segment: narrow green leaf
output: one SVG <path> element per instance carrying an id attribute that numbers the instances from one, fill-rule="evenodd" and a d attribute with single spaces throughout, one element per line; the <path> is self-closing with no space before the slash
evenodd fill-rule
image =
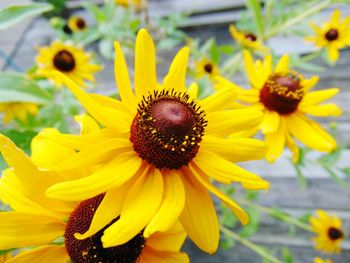
<path id="1" fill-rule="evenodd" d="M 255 23 L 257 28 L 259 37 L 262 38 L 264 35 L 264 21 L 260 3 L 260 1 L 256 0 L 247 0 L 247 5 L 248 9 L 252 12 L 254 20 Z"/>
<path id="2" fill-rule="evenodd" d="M 53 6 L 49 4 L 45 3 L 31 3 L 33 4 L 21 5 L 14 5 L 6 7 L 0 10 L 0 30 L 6 29 L 20 22 L 26 18 L 32 16 L 33 16 L 49 11 L 53 9 Z"/>

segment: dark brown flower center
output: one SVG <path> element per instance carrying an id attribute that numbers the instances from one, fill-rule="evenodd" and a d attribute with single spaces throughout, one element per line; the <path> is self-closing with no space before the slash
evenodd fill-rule
<path id="1" fill-rule="evenodd" d="M 211 74 L 213 71 L 213 65 L 210 63 L 208 63 L 204 65 L 204 69 L 206 73 Z"/>
<path id="2" fill-rule="evenodd" d="M 256 42 L 257 38 L 253 33 L 246 33 L 245 36 L 246 39 L 254 42 L 255 40 Z"/>
<path id="3" fill-rule="evenodd" d="M 118 220 L 118 218 L 114 219 L 111 223 L 92 236 L 83 240 L 79 240 L 74 237 L 74 233 L 83 233 L 88 230 L 96 210 L 105 196 L 103 194 L 81 202 L 77 208 L 73 212 L 68 220 L 64 236 L 65 238 L 65 244 L 68 255 L 73 263 L 84 263 L 82 262 L 97 263 L 105 262 L 112 263 L 135 263 L 140 256 L 145 245 L 145 240 L 142 233 L 139 234 L 125 244 L 108 248 L 103 248 L 101 238 L 105 229 L 113 223 Z"/>
<path id="4" fill-rule="evenodd" d="M 74 56 L 68 51 L 66 50 L 61 50 L 54 56 L 53 61 L 54 66 L 60 71 L 64 72 L 68 72 L 72 71 L 75 67 L 75 65 L 76 65 Z"/>
<path id="5" fill-rule="evenodd" d="M 264 105 L 268 109 L 276 112 L 282 115 L 287 115 L 295 112 L 304 94 L 303 89 L 300 84 L 300 78 L 296 74 L 292 73 L 278 73 L 270 76 L 264 85 L 260 92 L 260 100 Z"/>
<path id="6" fill-rule="evenodd" d="M 326 32 L 325 37 L 328 41 L 333 41 L 337 39 L 338 39 L 339 35 L 338 30 L 334 29 L 330 29 L 330 30 Z"/>
<path id="7" fill-rule="evenodd" d="M 86 23 L 84 19 L 79 17 L 78 19 L 77 17 L 76 26 L 81 30 L 82 30 L 86 28 Z"/>
<path id="8" fill-rule="evenodd" d="M 328 235 L 330 239 L 335 241 L 336 240 L 343 238 L 344 236 L 343 232 L 339 229 L 334 227 L 330 227 L 328 230 Z"/>
<path id="9" fill-rule="evenodd" d="M 130 140 L 135 151 L 140 157 L 158 168 L 178 169 L 184 165 L 187 165 L 195 156 L 199 149 L 199 144 L 202 139 L 207 122 L 204 118 L 205 114 L 193 101 L 189 101 L 189 96 L 184 93 L 175 92 L 174 90 L 168 91 L 163 90 L 160 92 L 156 91 L 141 101 L 138 106 L 138 112 L 133 121 L 131 127 Z"/>

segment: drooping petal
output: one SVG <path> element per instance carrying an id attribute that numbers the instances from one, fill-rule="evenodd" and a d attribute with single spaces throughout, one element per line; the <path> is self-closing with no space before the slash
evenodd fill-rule
<path id="1" fill-rule="evenodd" d="M 314 91 L 306 93 L 302 100 L 300 104 L 300 106 L 306 106 L 313 105 L 321 103 L 326 100 L 327 100 L 332 97 L 339 93 L 339 89 L 337 88 L 330 88 L 330 89 Z"/>
<path id="2" fill-rule="evenodd" d="M 270 133 L 275 133 L 277 130 L 280 124 L 280 117 L 278 113 L 274 111 L 265 110 L 263 120 L 260 125 L 261 132 L 265 134 Z"/>
<path id="3" fill-rule="evenodd" d="M 300 110 L 308 114 L 319 117 L 326 116 L 338 116 L 342 114 L 342 112 L 340 108 L 336 104 L 330 103 L 326 103 L 328 104 L 314 105 L 301 107 Z"/>
<path id="4" fill-rule="evenodd" d="M 281 117 L 278 127 L 274 132 L 265 134 L 265 141 L 269 146 L 266 156 L 267 161 L 271 163 L 275 161 L 282 153 L 286 142 L 286 135 L 287 131 L 286 128 L 285 119 Z"/>
<path id="5" fill-rule="evenodd" d="M 98 124 L 93 118 L 86 114 L 81 114 L 83 115 L 76 115 L 74 118 L 77 123 L 79 123 L 80 127 L 80 134 L 86 134 L 100 130 L 100 128 Z"/>
<path id="6" fill-rule="evenodd" d="M 205 112 L 207 114 L 218 111 L 227 109 L 232 102 L 234 102 L 234 101 L 237 96 L 237 94 L 234 89 L 230 88 L 224 88 L 226 89 L 221 89 L 213 94 L 198 102 L 201 107 Z"/>
<path id="7" fill-rule="evenodd" d="M 190 261 L 188 255 L 185 253 L 170 251 L 159 251 L 146 246 L 143 251 L 139 262 L 142 263 L 156 263 L 154 262 L 161 263 L 189 263 Z"/>
<path id="8" fill-rule="evenodd" d="M 63 245 L 45 245 L 31 250 L 22 252 L 18 255 L 9 259 L 6 263 L 26 263 L 30 262 L 41 263 L 61 263 L 66 262 L 70 259 Z"/>
<path id="9" fill-rule="evenodd" d="M 329 46 L 327 50 L 328 52 L 328 56 L 329 60 L 333 63 L 337 61 L 339 58 L 339 50 L 335 47 Z"/>

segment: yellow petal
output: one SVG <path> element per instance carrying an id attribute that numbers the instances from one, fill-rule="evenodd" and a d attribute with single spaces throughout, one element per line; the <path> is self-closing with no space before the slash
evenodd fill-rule
<path id="1" fill-rule="evenodd" d="M 342 114 L 342 113 L 341 109 L 335 104 L 330 103 L 326 104 L 318 105 L 305 106 L 300 108 L 300 110 L 306 113 L 311 115 L 320 117 L 325 116 L 338 116 Z"/>
<path id="2" fill-rule="evenodd" d="M 232 102 L 233 102 L 236 97 L 236 93 L 234 89 L 230 88 L 226 88 L 220 90 L 200 101 L 199 100 L 199 105 L 202 107 L 206 114 L 210 114 L 209 113 L 227 109 Z"/>
<path id="3" fill-rule="evenodd" d="M 206 252 L 211 254 L 215 253 L 218 247 L 219 239 L 219 225 L 214 205 L 207 189 L 206 189 L 193 178 L 181 176 L 185 188 L 186 198 L 185 206 L 180 218 L 181 223 L 191 239 L 199 248 Z"/>
<path id="4" fill-rule="evenodd" d="M 293 139 L 289 133 L 289 131 L 287 131 L 286 136 L 286 144 L 292 153 L 292 160 L 295 164 L 299 159 L 299 148 L 297 144 L 295 143 Z"/>
<path id="5" fill-rule="evenodd" d="M 259 140 L 247 138 L 233 138 L 225 139 L 219 138 L 212 136 L 204 136 L 201 145 L 201 149 L 209 151 L 214 152 L 224 158 L 232 162 L 239 162 L 253 160 L 258 160 L 265 157 L 267 150 L 267 145 L 263 142 Z"/>
<path id="6" fill-rule="evenodd" d="M 193 82 L 189 87 L 187 93 L 190 97 L 190 100 L 197 100 L 198 94 L 198 87 L 197 83 Z"/>
<path id="7" fill-rule="evenodd" d="M 338 26 L 340 21 L 341 14 L 339 9 L 335 9 L 332 14 L 330 22 L 331 27 L 332 26 Z"/>
<path id="8" fill-rule="evenodd" d="M 157 169 L 153 169 L 153 171 L 146 173 L 137 180 L 128 193 L 125 198 L 121 212 L 120 219 L 111 226 L 105 230 L 104 234 L 101 239 L 104 247 L 110 247 L 120 245 L 125 243 L 132 239 L 136 235 L 148 224 L 159 208 L 163 197 L 163 181 L 161 172 Z"/>
<path id="9" fill-rule="evenodd" d="M 162 87 L 165 89 L 174 89 L 174 90 L 183 92 L 186 91 L 185 84 L 186 74 L 189 55 L 189 51 L 190 52 L 188 47 L 184 47 L 178 52 L 173 61 L 171 65 L 168 73 L 164 80 Z"/>
<path id="10" fill-rule="evenodd" d="M 75 121 L 79 123 L 80 127 L 80 134 L 87 134 L 93 132 L 98 131 L 100 128 L 97 122 L 87 114 L 83 114 L 81 115 L 77 115 L 74 117 Z"/>
<path id="11" fill-rule="evenodd" d="M 249 81 L 254 88 L 261 88 L 260 85 L 261 84 L 258 80 L 257 78 L 257 74 L 255 68 L 253 58 L 250 53 L 249 51 L 245 50 L 243 51 L 244 57 L 244 59 L 245 71 L 248 76 Z"/>
<path id="12" fill-rule="evenodd" d="M 265 110 L 263 119 L 262 123 L 261 121 L 260 128 L 263 134 L 271 133 L 275 133 L 277 130 L 280 124 L 280 117 L 278 113 L 274 111 Z"/>
<path id="13" fill-rule="evenodd" d="M 147 94 L 148 91 L 156 90 L 157 86 L 156 71 L 155 53 L 155 49 L 154 44 L 152 39 L 148 33 L 145 29 L 141 29 L 138 33 L 136 40 L 135 53 L 135 73 L 134 75 L 135 89 L 138 100 L 141 100 L 142 96 Z"/>
<path id="14" fill-rule="evenodd" d="M 142 263 L 189 263 L 190 261 L 188 255 L 184 253 L 168 251 L 160 251 L 150 248 L 146 246 L 143 251 L 139 262 Z"/>
<path id="15" fill-rule="evenodd" d="M 284 54 L 279 60 L 275 69 L 275 72 L 284 72 L 288 71 L 289 67 L 289 58 L 288 54 Z"/>
<path id="16" fill-rule="evenodd" d="M 268 145 L 269 146 L 268 151 L 266 155 L 266 159 L 271 163 L 275 161 L 282 154 L 286 141 L 286 135 L 287 131 L 286 130 L 286 126 L 284 118 L 281 118 L 280 122 L 277 129 L 274 132 L 265 134 L 265 141 Z"/>
<path id="17" fill-rule="evenodd" d="M 328 47 L 327 52 L 328 50 L 328 57 L 331 62 L 334 63 L 339 59 L 339 50 L 337 48 L 333 47 Z"/>
<path id="18" fill-rule="evenodd" d="M 48 189 L 47 188 L 46 194 L 48 197 L 55 198 L 62 200 L 85 200 L 105 192 L 105 191 L 114 186 L 116 187 L 122 185 L 135 175 L 142 163 L 141 159 L 133 152 L 127 152 L 116 157 L 111 161 L 97 170 L 96 172 L 89 176 L 76 180 L 59 183 L 54 185 Z"/>
<path id="19" fill-rule="evenodd" d="M 10 263 L 26 263 L 30 262 L 41 263 L 61 263 L 66 262 L 70 259 L 63 245 L 45 245 L 34 249 L 27 251 L 22 252 L 18 255 L 5 262 Z"/>
<path id="20" fill-rule="evenodd" d="M 300 104 L 300 106 L 306 106 L 318 104 L 334 96 L 339 93 L 339 89 L 337 88 L 329 88 L 331 89 L 320 90 L 306 93 Z"/>
<path id="21" fill-rule="evenodd" d="M 302 86 L 304 91 L 306 92 L 316 85 L 318 83 L 319 79 L 319 77 L 318 76 L 314 76 L 309 79 L 305 79 L 301 81 L 301 86 Z"/>
<path id="22" fill-rule="evenodd" d="M 185 194 L 183 184 L 180 178 L 180 175 L 174 171 L 170 170 L 170 171 L 163 171 L 164 189 L 164 195 L 162 203 L 159 209 L 145 229 L 144 234 L 145 238 L 147 238 L 156 232 L 164 232 L 170 229 L 174 225 L 182 211 L 185 203 Z"/>

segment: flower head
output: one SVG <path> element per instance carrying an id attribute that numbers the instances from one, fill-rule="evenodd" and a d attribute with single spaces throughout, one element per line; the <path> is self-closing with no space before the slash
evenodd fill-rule
<path id="1" fill-rule="evenodd" d="M 326 48 L 328 53 L 328 57 L 331 62 L 336 62 L 339 58 L 339 49 L 343 48 L 350 44 L 350 16 L 341 21 L 341 14 L 340 10 L 334 10 L 330 21 L 325 23 L 320 27 L 312 23 L 310 25 L 317 36 L 310 36 L 306 37 L 306 40 L 314 43 L 317 47 L 322 48 Z"/>
<path id="2" fill-rule="evenodd" d="M 0 180 L 0 199 L 14 210 L 6 212 L 0 212 L 0 222 L 2 229 L 0 236 L 0 249 L 24 248 L 30 246 L 36 246 L 36 248 L 23 252 L 6 262 L 29 262 L 40 258 L 41 262 L 84 262 L 124 262 L 128 263 L 145 262 L 166 262 L 171 259 L 177 262 L 189 262 L 188 255 L 178 252 L 187 236 L 178 222 L 166 232 L 157 233 L 145 239 L 142 232 L 138 233 L 123 245 L 105 248 L 100 240 L 103 232 L 111 223 L 120 220 L 115 210 L 109 210 L 113 215 L 114 219 L 89 238 L 83 240 L 75 238 L 75 233 L 84 232 L 88 230 L 94 215 L 103 207 L 111 204 L 105 200 L 111 200 L 109 194 L 102 194 L 80 202 L 63 201 L 51 199 L 45 196 L 46 188 L 57 182 L 70 178 L 74 173 L 58 173 L 39 169 L 35 163 L 19 149 L 6 136 L 0 135 L 0 151 L 11 169 L 6 169 Z M 40 136 L 31 148 L 36 155 L 45 154 L 40 157 L 42 161 L 46 159 L 46 165 L 49 165 L 51 160 L 63 157 L 67 150 L 52 142 L 48 146 L 51 150 L 51 155 L 59 154 L 49 161 L 45 158 L 48 148 L 42 147 L 48 140 Z M 116 205 L 122 201 L 122 195 L 118 199 L 116 194 L 113 200 Z"/>
<path id="3" fill-rule="evenodd" d="M 196 73 L 198 77 L 209 76 L 210 78 L 214 78 L 215 76 L 219 74 L 219 70 L 217 65 L 212 61 L 209 59 L 205 58 L 195 63 L 195 67 Z"/>
<path id="4" fill-rule="evenodd" d="M 233 39 L 239 44 L 243 46 L 244 48 L 249 49 L 255 51 L 260 51 L 265 52 L 269 49 L 267 47 L 263 45 L 263 44 L 254 33 L 250 32 L 242 32 L 237 30 L 235 26 L 232 24 L 229 26 L 229 30 Z"/>
<path id="5" fill-rule="evenodd" d="M 72 32 L 77 32 L 86 30 L 87 26 L 87 24 L 84 18 L 77 16 L 73 16 L 68 19 L 68 23 L 67 24 L 69 28 Z"/>
<path id="6" fill-rule="evenodd" d="M 265 144 L 255 139 L 228 137 L 231 133 L 253 127 L 261 119 L 261 112 L 253 109 L 226 110 L 226 104 L 234 99 L 235 93 L 232 89 L 226 89 L 202 100 L 197 99 L 197 87 L 194 83 L 187 89 L 185 85 L 185 77 L 189 53 L 187 46 L 178 52 L 163 83 L 157 83 L 154 43 L 146 30 L 142 29 L 138 34 L 136 42 L 135 67 L 134 81 L 135 85 L 135 93 L 132 89 L 126 64 L 119 43 L 115 44 L 116 53 L 115 74 L 121 100 L 86 93 L 73 81 L 61 75 L 64 82 L 101 126 L 100 130 L 84 135 L 52 135 L 47 137 L 57 142 L 73 148 L 78 151 L 74 156 L 52 167 L 56 170 L 66 170 L 99 165 L 95 173 L 80 179 L 57 184 L 47 189 L 47 196 L 68 200 L 81 200 L 90 198 L 104 192 L 113 196 L 114 188 L 123 188 L 124 198 L 120 212 L 112 201 L 105 211 L 96 214 L 89 230 L 77 238 L 89 237 L 101 229 L 99 223 L 112 221 L 108 211 L 114 208 L 118 210 L 120 219 L 105 230 L 102 240 L 105 247 L 120 245 L 128 241 L 143 229 L 145 238 L 156 232 L 168 230 L 178 218 L 193 241 L 202 249 L 211 253 L 216 251 L 219 240 L 219 228 L 216 212 L 209 191 L 224 201 L 244 224 L 248 222 L 248 216 L 238 205 L 214 186 L 209 178 L 225 183 L 240 182 L 246 189 L 266 189 L 270 185 L 260 177 L 241 168 L 232 162 L 263 158 L 266 150 Z"/>
<path id="7" fill-rule="evenodd" d="M 12 119 L 16 118 L 23 122 L 26 122 L 28 114 L 32 115 L 36 115 L 38 112 L 38 105 L 34 103 L 26 102 L 1 102 L 0 105 L 0 112 L 4 112 L 3 121 L 4 124 L 8 124 Z"/>
<path id="8" fill-rule="evenodd" d="M 309 220 L 313 231 L 317 236 L 313 238 L 314 243 L 315 245 L 315 249 L 328 253 L 339 253 L 341 250 L 341 244 L 345 237 L 344 231 L 342 229 L 342 223 L 340 219 L 335 215 L 330 215 L 323 210 L 317 210 L 317 217 L 311 216 Z"/>
<path id="9" fill-rule="evenodd" d="M 93 74 L 103 68 L 99 65 L 93 64 L 91 62 L 91 55 L 85 52 L 82 47 L 77 47 L 71 44 L 54 41 L 50 46 L 44 47 L 40 47 L 38 56 L 36 57 L 36 61 L 38 65 L 37 75 L 45 77 L 54 81 L 56 85 L 60 86 L 62 84 L 61 79 L 57 77 L 56 71 L 58 71 L 72 79 L 80 85 L 84 85 L 84 80 L 86 80 L 94 82 L 95 80 Z"/>
<path id="10" fill-rule="evenodd" d="M 323 102 L 337 94 L 339 90 L 335 88 L 310 92 L 309 90 L 317 83 L 319 78 L 315 76 L 309 79 L 305 79 L 302 75 L 294 71 L 289 68 L 289 56 L 285 55 L 281 57 L 276 67 L 273 68 L 271 55 L 266 56 L 263 61 L 258 60 L 254 62 L 252 57 L 249 52 L 245 51 L 244 56 L 246 73 L 248 76 L 251 88 L 246 90 L 220 77 L 217 78 L 217 83 L 216 87 L 223 88 L 231 87 L 239 92 L 238 100 L 254 108 L 261 109 L 264 111 L 264 117 L 254 131 L 261 129 L 265 137 L 265 141 L 269 146 L 269 150 L 266 156 L 267 160 L 271 162 L 275 161 L 281 154 L 286 144 L 293 153 L 293 158 L 296 162 L 298 158 L 298 148 L 292 137 L 295 137 L 310 148 L 324 152 L 330 152 L 336 148 L 336 142 L 329 134 L 314 121 L 308 118 L 306 114 L 318 117 L 325 116 L 337 116 L 341 114 L 341 111 L 337 105 Z"/>

